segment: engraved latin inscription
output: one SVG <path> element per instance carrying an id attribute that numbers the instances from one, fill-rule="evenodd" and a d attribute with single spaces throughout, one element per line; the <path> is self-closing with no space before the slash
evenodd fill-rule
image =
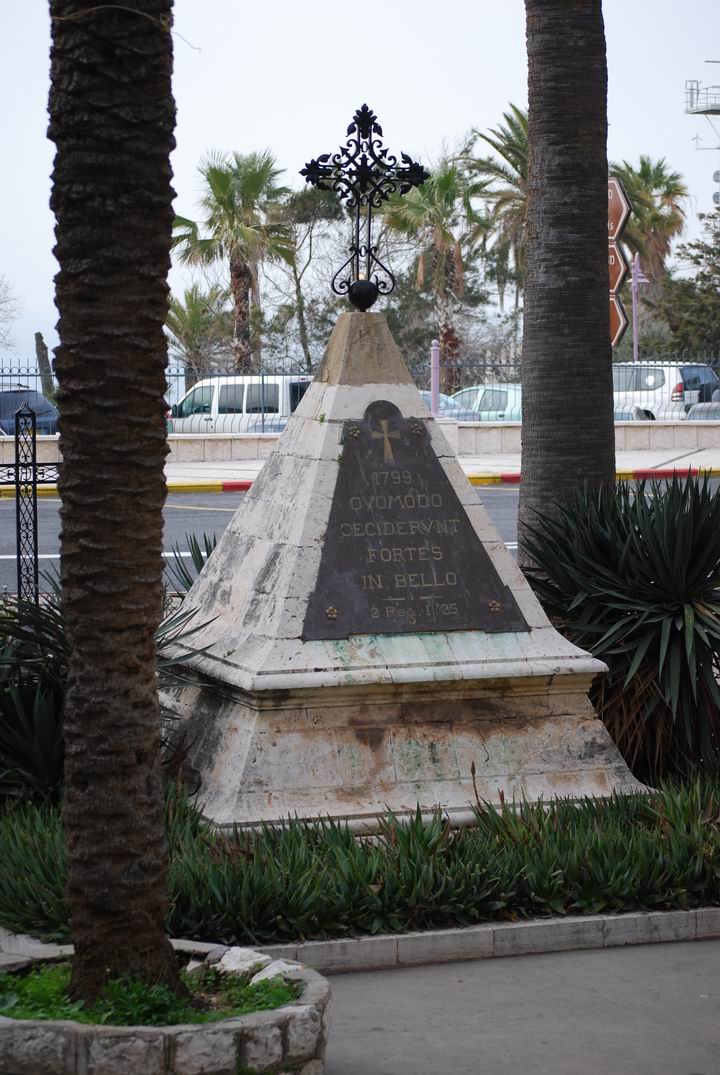
<path id="1" fill-rule="evenodd" d="M 415 418 L 404 420 L 396 407 L 385 400 L 369 405 L 362 422 L 346 421 L 343 432 L 343 453 L 327 531 L 316 589 L 309 602 L 303 633 L 304 638 L 344 638 L 354 634 L 481 629 L 491 631 L 528 630 L 510 591 L 502 584 L 467 515 L 432 448 L 424 423 Z"/>

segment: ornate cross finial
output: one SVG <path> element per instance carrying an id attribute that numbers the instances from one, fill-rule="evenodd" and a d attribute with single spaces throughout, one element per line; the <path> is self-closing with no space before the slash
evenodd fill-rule
<path id="1" fill-rule="evenodd" d="M 364 311 L 374 304 L 379 294 L 389 294 L 395 286 L 394 275 L 379 259 L 377 248 L 372 242 L 372 214 L 396 191 L 403 195 L 429 178 L 429 173 L 405 153 L 401 153 L 401 163 L 381 144 L 382 130 L 375 114 L 364 104 L 356 112 L 347 130 L 348 140 L 335 154 L 324 154 L 310 161 L 300 173 L 310 183 L 323 190 L 334 190 L 349 210 L 355 210 L 354 232 L 349 257 L 332 278 L 332 289 L 337 294 L 346 296 L 357 309 Z"/>

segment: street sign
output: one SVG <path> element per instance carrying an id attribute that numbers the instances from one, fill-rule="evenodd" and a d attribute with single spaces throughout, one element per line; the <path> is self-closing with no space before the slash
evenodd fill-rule
<path id="1" fill-rule="evenodd" d="M 610 294 L 610 331 L 611 345 L 614 350 L 617 347 L 621 340 L 628 325 L 628 319 L 623 305 L 615 294 Z"/>
<path id="2" fill-rule="evenodd" d="M 611 176 L 608 180 L 608 231 L 609 241 L 618 239 L 633 209 L 620 180 Z"/>
<path id="3" fill-rule="evenodd" d="M 620 291 L 628 271 L 628 265 L 621 247 L 616 242 L 610 242 L 608 250 L 609 288 L 611 295 L 615 294 Z"/>

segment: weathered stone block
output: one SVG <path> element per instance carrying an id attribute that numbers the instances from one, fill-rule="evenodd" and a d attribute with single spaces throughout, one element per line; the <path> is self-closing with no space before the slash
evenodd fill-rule
<path id="1" fill-rule="evenodd" d="M 288 972 L 298 968 L 300 964 L 280 959 L 272 961 L 260 971 L 253 976 L 251 980 L 251 984 L 256 984 L 277 977 L 282 976 Z"/>
<path id="2" fill-rule="evenodd" d="M 145 1034 L 132 1028 L 104 1028 L 98 1033 L 94 1033 L 94 1028 L 90 1027 L 83 1036 L 86 1048 L 87 1075 L 129 1075 L 132 1071 L 142 1075 L 166 1075 L 164 1038 L 159 1031 Z"/>
<path id="3" fill-rule="evenodd" d="M 696 939 L 702 939 L 720 937 L 720 907 L 698 908 L 695 913 L 696 919 Z"/>
<path id="4" fill-rule="evenodd" d="M 504 926 L 500 925 L 494 928 L 494 953 L 496 957 L 591 948 L 601 948 L 603 944 L 603 919 L 599 917 L 589 917 L 549 921 L 545 922 L 535 921 Z"/>
<path id="5" fill-rule="evenodd" d="M 286 1049 L 284 1059 L 286 1064 L 303 1060 L 315 1053 L 319 1047 L 322 1031 L 321 1016 L 316 1007 L 308 1006 L 295 1006 L 289 1014 L 286 1031 Z"/>
<path id="6" fill-rule="evenodd" d="M 604 946 L 608 947 L 681 940 L 691 940 L 695 938 L 696 923 L 694 911 L 665 912 L 625 914 L 606 918 L 604 928 Z"/>
<path id="7" fill-rule="evenodd" d="M 0 1075 L 75 1075 L 76 1037 L 74 1028 L 69 1024 L 43 1025 L 42 1021 L 16 1021 L 0 1017 Z"/>
<path id="8" fill-rule="evenodd" d="M 254 1068 L 259 1072 L 265 1072 L 281 1062 L 283 1058 L 283 1042 L 282 1027 L 274 1020 L 268 1020 L 267 1024 L 256 1026 L 244 1032 L 242 1037 L 241 1052 L 242 1063 L 249 1067 Z"/>
<path id="9" fill-rule="evenodd" d="M 460 930 L 451 929 L 433 931 L 429 933 L 415 933 L 399 935 L 397 941 L 399 965 L 421 965 L 425 963 L 436 963 L 448 961 L 492 958 L 494 953 L 493 944 L 493 925 L 470 927 Z"/>
<path id="10" fill-rule="evenodd" d="M 270 957 L 254 950 L 240 947 L 230 947 L 222 956 L 217 964 L 217 968 L 221 973 L 244 975 L 251 975 L 261 970 L 271 962 Z"/>
<path id="11" fill-rule="evenodd" d="M 200 1024 L 190 1030 L 181 1032 L 175 1035 L 172 1053 L 172 1072 L 176 1075 L 235 1075 L 238 1064 L 238 1030 Z"/>
<path id="12" fill-rule="evenodd" d="M 323 1075 L 325 1069 L 322 1060 L 316 1059 L 304 1065 L 298 1069 L 298 1075 Z"/>
<path id="13" fill-rule="evenodd" d="M 302 963 L 319 971 L 334 972 L 367 969 L 379 969 L 396 965 L 397 961 L 397 938 L 392 936 L 364 937 L 361 942 L 354 940 L 324 941 L 308 942 L 302 946 Z"/>

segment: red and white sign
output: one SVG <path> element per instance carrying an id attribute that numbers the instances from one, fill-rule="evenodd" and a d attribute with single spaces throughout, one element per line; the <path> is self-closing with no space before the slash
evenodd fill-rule
<path id="1" fill-rule="evenodd" d="M 621 247 L 616 242 L 609 242 L 608 254 L 609 286 L 610 295 L 615 294 L 619 291 L 623 284 L 629 269 L 626 259 Z"/>
<path id="2" fill-rule="evenodd" d="M 613 349 L 617 347 L 628 326 L 628 319 L 623 305 L 613 293 L 610 297 L 610 331 L 611 345 Z"/>
<path id="3" fill-rule="evenodd" d="M 628 319 L 623 305 L 617 296 L 628 271 L 628 265 L 618 241 L 632 210 L 631 204 L 620 180 L 611 176 L 608 180 L 608 234 L 609 238 L 608 261 L 610 301 L 610 331 L 611 345 L 613 349 L 617 347 L 628 325 Z"/>
<path id="4" fill-rule="evenodd" d="M 608 236 L 610 241 L 618 239 L 632 211 L 632 206 L 619 179 L 612 177 L 608 179 Z"/>

